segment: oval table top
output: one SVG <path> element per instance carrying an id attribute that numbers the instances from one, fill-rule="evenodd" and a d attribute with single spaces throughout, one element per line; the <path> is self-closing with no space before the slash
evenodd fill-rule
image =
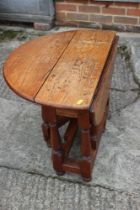
<path id="1" fill-rule="evenodd" d="M 109 55 L 113 42 L 116 36 L 114 32 L 96 30 L 80 29 L 82 30 L 69 31 L 42 36 L 36 39 L 29 41 L 13 51 L 4 64 L 4 78 L 13 91 L 24 98 L 43 105 L 52 106 L 57 108 L 80 109 L 88 109 L 90 106 L 96 91 L 97 86 Z"/>

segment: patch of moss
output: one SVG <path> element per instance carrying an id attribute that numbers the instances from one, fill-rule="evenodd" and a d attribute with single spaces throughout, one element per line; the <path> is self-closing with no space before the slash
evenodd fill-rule
<path id="1" fill-rule="evenodd" d="M 118 48 L 118 52 L 125 60 L 127 63 L 130 59 L 130 53 L 128 47 L 125 45 L 120 45 Z"/>
<path id="2" fill-rule="evenodd" d="M 6 30 L 4 31 L 0 31 L 0 41 L 8 40 L 13 39 L 20 33 L 23 33 L 20 31 Z"/>
<path id="3" fill-rule="evenodd" d="M 120 45 L 118 48 L 118 52 L 119 54 L 123 54 L 127 49 L 127 46 L 125 45 Z"/>

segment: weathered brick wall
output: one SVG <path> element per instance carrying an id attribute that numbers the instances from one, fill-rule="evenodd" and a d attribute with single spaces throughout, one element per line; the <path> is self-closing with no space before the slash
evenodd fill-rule
<path id="1" fill-rule="evenodd" d="M 125 31 L 140 31 L 140 3 L 136 3 L 112 2 L 97 2 L 93 0 L 57 0 L 55 1 L 56 13 L 56 24 L 63 25 L 73 25 L 87 27 L 100 28 L 113 29 Z"/>

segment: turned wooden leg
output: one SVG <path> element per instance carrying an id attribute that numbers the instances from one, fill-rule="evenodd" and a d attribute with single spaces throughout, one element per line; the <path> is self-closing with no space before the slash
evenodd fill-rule
<path id="1" fill-rule="evenodd" d="M 52 155 L 53 167 L 57 174 L 59 175 L 63 175 L 64 173 L 62 165 L 63 163 L 63 153 L 61 141 L 60 136 L 58 131 L 57 122 L 56 114 L 55 109 L 51 108 L 47 108 L 48 113 L 48 117 L 50 130 L 50 135 L 52 150 Z"/>
<path id="2" fill-rule="evenodd" d="M 80 169 L 82 177 L 83 177 L 84 181 L 90 181 L 91 179 L 91 175 L 93 162 L 92 151 L 90 135 L 90 128 L 89 115 L 88 111 L 81 111 L 79 114 L 78 119 L 78 123 L 81 130 L 81 148 L 80 146 L 81 154 Z"/>
<path id="3" fill-rule="evenodd" d="M 50 138 L 50 132 L 49 123 L 47 117 L 47 108 L 44 106 L 42 106 L 42 117 L 43 121 L 42 126 L 42 130 L 45 142 L 47 143 L 48 147 L 51 147 Z"/>

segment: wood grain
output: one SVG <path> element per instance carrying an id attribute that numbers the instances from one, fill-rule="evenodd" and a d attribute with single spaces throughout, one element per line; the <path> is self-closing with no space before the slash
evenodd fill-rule
<path id="1" fill-rule="evenodd" d="M 42 127 L 44 136 L 46 141 L 52 148 L 52 156 L 53 166 L 57 173 L 57 174 L 61 175 L 67 172 L 73 172 L 81 174 L 85 181 L 91 181 L 91 174 L 98 148 L 100 139 L 105 127 L 107 112 L 108 112 L 109 98 L 109 87 L 113 65 L 115 59 L 117 48 L 117 39 L 114 32 L 87 30 L 83 30 L 61 33 L 53 35 L 41 37 L 36 40 L 31 41 L 14 51 L 4 65 L 4 75 L 7 82 L 15 92 L 24 97 L 42 105 L 42 117 L 44 122 Z M 69 154 L 76 132 L 79 127 L 81 135 L 80 140 L 80 150 L 81 156 L 79 160 L 69 158 Z M 63 142 L 58 129 L 67 122 L 70 122 L 66 130 Z"/>
<path id="2" fill-rule="evenodd" d="M 5 79 L 9 85 L 17 94 L 30 100 L 34 100 L 34 98 L 37 93 L 56 63 L 61 56 L 67 46 L 75 33 L 76 32 L 72 31 L 70 32 L 66 32 L 54 34 L 49 35 L 40 37 L 37 39 L 30 41 L 25 44 L 21 46 L 12 53 L 7 60 L 4 65 L 4 75 Z"/>
<path id="3" fill-rule="evenodd" d="M 100 79 L 101 74 L 103 70 L 115 36 L 114 32 L 99 31 L 89 30 L 78 30 L 74 36 L 69 45 L 55 66 L 53 70 L 45 82 L 36 96 L 35 99 L 36 102 L 42 104 L 56 107 L 61 108 L 82 109 L 86 109 L 90 107 L 92 100 L 97 87 L 97 85 Z"/>
<path id="4" fill-rule="evenodd" d="M 101 122 L 103 118 L 107 101 L 109 97 L 109 91 L 111 78 L 114 65 L 115 58 L 116 56 L 118 40 L 117 40 L 118 39 L 117 37 L 113 45 L 108 59 L 104 70 L 97 89 L 96 97 L 94 97 L 93 103 L 92 105 L 91 112 L 93 112 L 94 119 L 93 120 L 94 125 L 99 125 Z"/>

